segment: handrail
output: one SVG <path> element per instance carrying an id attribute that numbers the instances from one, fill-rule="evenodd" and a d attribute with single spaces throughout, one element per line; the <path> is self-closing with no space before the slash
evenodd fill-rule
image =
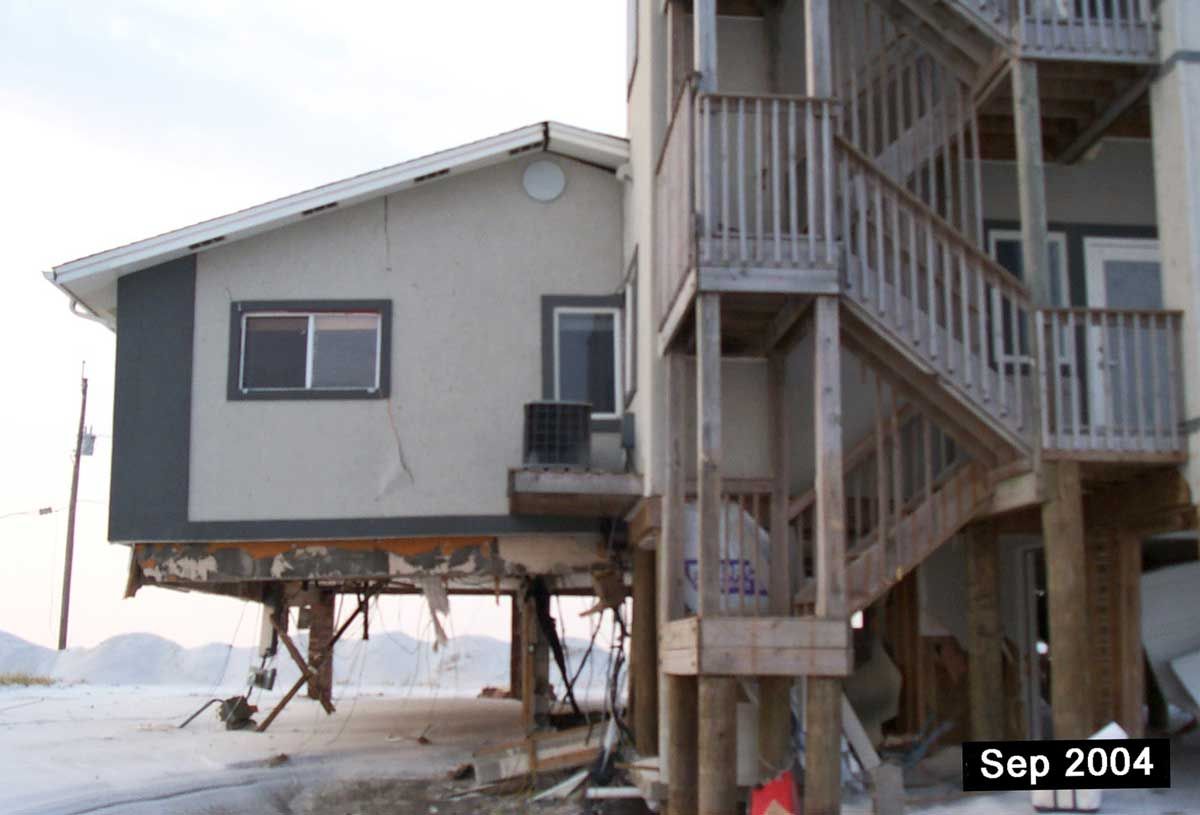
<path id="1" fill-rule="evenodd" d="M 1011 290 L 1020 304 L 1033 308 L 1032 297 L 1027 287 L 994 259 L 963 235 L 961 231 L 949 223 L 917 196 L 879 169 L 873 161 L 842 136 L 836 135 L 834 139 L 837 146 L 852 161 L 873 176 L 875 180 L 930 222 L 941 233 L 952 242 L 958 244 L 961 251 L 969 255 L 982 266 L 989 277 L 994 277 L 1007 289 Z"/>
<path id="2" fill-rule="evenodd" d="M 663 160 L 667 152 L 679 113 L 682 101 L 688 93 L 694 93 L 697 80 L 701 74 L 694 71 L 684 77 L 672 102 L 671 115 L 661 143 L 655 165 L 655 176 L 661 173 Z"/>

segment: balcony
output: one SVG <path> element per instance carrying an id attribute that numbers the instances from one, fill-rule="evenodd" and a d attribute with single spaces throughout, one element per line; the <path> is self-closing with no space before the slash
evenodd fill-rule
<path id="1" fill-rule="evenodd" d="M 1043 0 L 958 0 L 956 4 L 967 15 L 1002 37 L 1015 36 L 1019 52 L 1026 57 L 1105 62 L 1155 63 L 1157 59 L 1157 43 L 1156 24 L 1150 0 L 1069 0 L 1065 2 L 1047 2 Z M 1012 19 L 1019 14 L 1021 23 L 1013 30 Z"/>
<path id="2" fill-rule="evenodd" d="M 660 346 L 670 345 L 686 319 L 696 292 L 717 291 L 731 294 L 723 306 L 743 315 L 731 324 L 749 323 L 752 330 L 769 324 L 787 300 L 761 295 L 796 295 L 837 292 L 840 260 L 835 237 L 834 136 L 837 105 L 833 100 L 774 95 L 701 94 L 688 87 L 678 95 L 657 167 L 656 210 L 661 238 L 658 242 Z M 746 335 L 741 342 L 752 348 L 759 338 Z"/>

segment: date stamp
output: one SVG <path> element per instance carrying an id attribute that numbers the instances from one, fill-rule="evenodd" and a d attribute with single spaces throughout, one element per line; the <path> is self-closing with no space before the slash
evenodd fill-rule
<path id="1" fill-rule="evenodd" d="M 1108 740 L 1093 739 L 1089 740 L 1003 741 L 964 742 L 962 746 L 962 778 L 964 791 L 990 791 L 1084 789 L 1134 789 L 1170 787 L 1170 748 L 1168 739 L 1134 739 Z"/>

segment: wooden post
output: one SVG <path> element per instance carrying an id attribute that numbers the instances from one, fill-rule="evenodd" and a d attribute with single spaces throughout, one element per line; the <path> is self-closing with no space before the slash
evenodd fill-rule
<path id="1" fill-rule="evenodd" d="M 769 576 L 755 575 L 756 588 L 759 580 L 766 580 L 768 587 L 768 610 L 771 615 L 785 616 L 791 614 L 790 548 L 789 544 L 788 503 L 790 488 L 789 453 L 790 449 L 789 426 L 790 406 L 786 381 L 787 353 L 782 351 L 771 356 L 768 362 L 768 439 L 773 477 L 771 500 Z M 759 677 L 759 766 L 764 780 L 789 767 L 791 758 L 791 714 L 790 693 L 792 679 L 788 677 Z"/>
<path id="2" fill-rule="evenodd" d="M 999 565 L 997 532 L 993 523 L 981 522 L 969 528 L 967 557 L 968 623 L 967 647 L 969 659 L 968 679 L 972 740 L 999 740 L 1005 738 L 1004 691 L 1002 656 L 1002 628 L 999 609 Z"/>
<path id="3" fill-rule="evenodd" d="M 310 606 L 312 616 L 309 629 L 308 658 L 309 665 L 318 665 L 315 681 L 309 681 L 307 688 L 308 696 L 313 699 L 321 699 L 328 703 L 332 702 L 333 672 L 333 664 L 332 653 L 327 653 L 335 628 L 335 593 L 330 590 L 319 590 L 317 597 L 317 601 Z"/>
<path id="4" fill-rule="evenodd" d="M 1051 701 L 1054 737 L 1060 739 L 1084 739 L 1091 731 L 1091 698 L 1089 686 L 1089 661 L 1087 607 L 1087 567 L 1079 463 L 1075 462 L 1048 462 L 1043 465 L 1047 498 L 1042 508 L 1049 614 L 1051 677 Z"/>
<path id="5" fill-rule="evenodd" d="M 1019 205 L 1021 225 L 1024 281 L 1031 290 L 1035 304 L 1042 307 L 1050 305 L 1049 258 L 1042 137 L 1037 64 L 1033 60 L 1013 60 L 1011 76 L 1013 95 Z"/>
<path id="6" fill-rule="evenodd" d="M 816 616 L 824 618 L 845 620 L 847 616 L 845 545 L 845 532 L 841 408 L 839 304 L 836 296 L 822 295 L 815 298 L 814 403 L 816 466 L 815 548 L 816 564 Z M 840 812 L 841 790 L 841 712 L 842 682 L 838 678 L 809 676 L 806 681 L 805 730 L 805 777 L 804 812 L 808 815 L 831 815 Z"/>
<path id="7" fill-rule="evenodd" d="M 634 553 L 633 585 L 632 675 L 633 717 L 635 746 L 639 754 L 645 756 L 658 754 L 658 667 L 655 551 L 639 548 Z"/>
<path id="8" fill-rule="evenodd" d="M 666 463 L 662 499 L 662 529 L 659 542 L 658 571 L 659 631 L 668 622 L 683 617 L 684 558 L 683 553 L 683 520 L 685 493 L 684 450 L 686 404 L 688 396 L 686 384 L 686 359 L 679 353 L 670 353 L 665 360 L 666 403 L 665 410 Z M 660 674 L 660 722 L 659 733 L 660 779 L 668 785 L 667 815 L 695 815 L 697 811 L 697 685 L 695 677 L 673 676 Z"/>
<path id="9" fill-rule="evenodd" d="M 522 684 L 524 656 L 523 655 L 521 602 L 518 593 L 513 593 L 510 597 L 510 679 L 509 694 L 511 698 L 523 699 Z"/>
<path id="10" fill-rule="evenodd" d="M 720 294 L 703 292 L 697 296 L 696 311 L 697 359 L 697 476 L 699 544 L 698 614 L 703 618 L 722 616 L 721 578 L 722 451 Z M 700 815 L 732 815 L 737 799 L 736 770 L 736 683 L 732 677 L 700 675 L 698 679 L 698 806 Z"/>
<path id="11" fill-rule="evenodd" d="M 1140 583 L 1142 571 L 1142 538 L 1134 532 L 1122 531 L 1117 534 L 1116 570 L 1117 604 L 1116 664 L 1117 692 L 1116 706 L 1117 721 L 1133 738 L 1144 737 L 1143 705 L 1145 694 L 1144 659 L 1141 634 L 1141 598 Z"/>
<path id="12" fill-rule="evenodd" d="M 703 92 L 715 92 L 718 86 L 717 79 L 717 37 L 716 0 L 693 0 L 693 30 L 694 42 L 693 47 L 694 69 L 698 75 L 699 89 Z"/>
<path id="13" fill-rule="evenodd" d="M 546 724 L 549 707 L 549 650 L 547 641 L 539 629 L 535 597 L 524 593 L 521 600 L 522 652 L 522 723 L 527 733 Z"/>

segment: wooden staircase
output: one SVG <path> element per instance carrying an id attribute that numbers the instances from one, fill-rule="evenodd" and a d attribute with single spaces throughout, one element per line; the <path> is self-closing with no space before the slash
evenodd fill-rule
<path id="1" fill-rule="evenodd" d="M 969 524 L 988 503 L 991 492 L 987 466 L 966 456 L 948 436 L 909 402 L 886 418 L 880 412 L 875 430 L 852 448 L 845 460 L 847 539 L 847 592 L 851 613 L 866 608 Z M 790 501 L 789 512 L 793 538 L 800 543 L 802 553 L 812 552 L 815 494 L 810 491 Z M 796 603 L 799 612 L 808 614 L 814 601 L 815 581 L 807 572 L 809 564 L 803 563 Z M 889 388 L 877 377 L 879 404 L 885 403 L 884 392 Z"/>

